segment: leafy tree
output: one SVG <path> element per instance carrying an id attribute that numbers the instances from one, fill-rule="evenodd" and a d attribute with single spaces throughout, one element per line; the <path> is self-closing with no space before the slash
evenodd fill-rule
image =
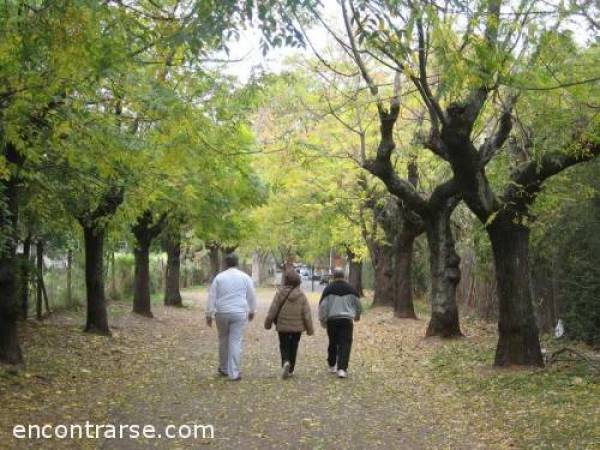
<path id="1" fill-rule="evenodd" d="M 560 49 L 557 29 L 559 22 L 549 23 L 530 13 L 528 1 L 505 14 L 501 0 L 478 3 L 473 11 L 458 3 L 449 8 L 410 2 L 344 2 L 348 27 L 352 19 L 369 53 L 409 79 L 428 109 L 430 128 L 425 145 L 441 158 L 450 162 L 455 178 L 449 186 L 458 193 L 486 228 L 493 249 L 500 303 L 499 336 L 495 365 L 542 365 L 542 359 L 529 289 L 528 244 L 529 240 L 528 211 L 545 180 L 572 165 L 589 159 L 598 153 L 597 126 L 588 113 L 580 109 L 570 115 L 571 123 L 585 122 L 583 126 L 554 129 L 554 135 L 561 135 L 536 156 L 517 160 L 500 195 L 496 194 L 485 168 L 502 151 L 512 131 L 513 112 L 523 100 L 520 92 L 538 90 L 537 100 L 544 101 L 545 95 L 539 94 L 554 89 L 589 89 L 581 75 L 590 70 L 587 66 L 570 73 L 571 81 L 547 84 L 550 78 L 562 80 L 559 60 L 548 66 L 543 54 Z M 545 84 L 531 86 L 523 80 L 539 80 Z M 381 118 L 388 119 L 395 114 L 393 106 Z M 459 19 L 458 14 L 466 15 L 469 20 L 465 27 Z M 482 129 L 487 138 L 481 139 Z"/>

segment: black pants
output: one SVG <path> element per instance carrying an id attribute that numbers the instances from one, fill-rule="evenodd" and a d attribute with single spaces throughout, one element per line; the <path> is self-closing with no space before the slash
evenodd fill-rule
<path id="1" fill-rule="evenodd" d="M 353 337 L 353 321 L 350 319 L 331 319 L 327 321 L 327 331 L 329 339 L 328 354 L 328 362 L 329 366 L 334 366 L 337 364 L 337 370 L 347 370 L 349 361 Z"/>
<path id="2" fill-rule="evenodd" d="M 285 361 L 290 361 L 290 372 L 294 371 L 298 347 L 301 336 L 301 332 L 278 332 L 279 337 L 280 349 L 282 363 L 282 367 Z"/>

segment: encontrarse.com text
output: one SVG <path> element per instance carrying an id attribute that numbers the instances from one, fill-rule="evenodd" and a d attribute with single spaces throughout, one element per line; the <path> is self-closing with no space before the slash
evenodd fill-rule
<path id="1" fill-rule="evenodd" d="M 69 424 L 30 424 L 26 425 L 18 424 L 13 427 L 13 437 L 17 439 L 214 439 L 214 425 L 190 424 L 175 425 L 171 424 L 159 427 L 149 424 L 142 425 L 138 424 L 96 424 L 86 421 L 85 423 Z"/>

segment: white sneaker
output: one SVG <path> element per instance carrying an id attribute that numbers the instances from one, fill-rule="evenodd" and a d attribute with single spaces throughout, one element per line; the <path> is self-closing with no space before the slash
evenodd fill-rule
<path id="1" fill-rule="evenodd" d="M 338 370 L 337 373 L 338 378 L 347 378 L 348 375 L 346 371 L 342 370 Z"/>
<path id="2" fill-rule="evenodd" d="M 283 366 L 282 369 L 282 379 L 286 379 L 290 377 L 291 376 L 290 369 L 290 362 L 288 361 L 286 361 Z"/>
<path id="3" fill-rule="evenodd" d="M 337 372 L 336 367 L 337 366 L 329 366 L 328 369 L 329 373 L 335 374 Z"/>

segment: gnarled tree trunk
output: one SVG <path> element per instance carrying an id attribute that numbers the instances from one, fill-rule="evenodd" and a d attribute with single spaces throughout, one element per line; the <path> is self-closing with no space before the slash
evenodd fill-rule
<path id="1" fill-rule="evenodd" d="M 529 283 L 530 279 L 529 264 L 529 230 L 525 225 L 514 223 L 501 213 L 486 228 L 491 241 L 493 250 L 498 291 L 499 307 L 499 320 L 498 324 L 499 338 L 495 358 L 495 366 L 526 365 L 543 366 L 543 360 L 540 347 L 537 327 L 533 309 Z"/>
<path id="2" fill-rule="evenodd" d="M 165 291 L 164 304 L 168 306 L 183 306 L 180 291 L 180 266 L 181 244 L 181 236 L 179 230 L 169 235 L 166 240 L 167 262 L 166 274 Z"/>
<path id="3" fill-rule="evenodd" d="M 375 242 L 371 244 L 372 249 L 371 253 L 375 276 L 375 280 L 373 306 L 393 306 L 395 301 L 394 290 L 393 252 L 391 246 L 379 242 Z"/>
<path id="4" fill-rule="evenodd" d="M 355 259 L 356 255 L 349 249 L 347 249 L 347 254 L 349 266 L 349 272 L 348 281 L 350 285 L 354 288 L 360 297 L 363 297 L 364 295 L 362 287 L 362 261 Z"/>
<path id="5" fill-rule="evenodd" d="M 399 318 L 409 318 L 416 319 L 416 314 L 414 308 L 412 282 L 412 262 L 414 253 L 413 249 L 415 240 L 417 235 L 411 232 L 402 232 L 397 236 L 395 246 L 394 284 L 395 292 L 394 315 Z"/>
<path id="6" fill-rule="evenodd" d="M 85 331 L 105 335 L 110 335 L 108 324 L 104 284 L 103 251 L 105 235 L 105 229 L 101 227 L 96 227 L 92 226 L 83 226 L 85 251 L 85 274 L 87 305 L 87 309 Z"/>
<path id="7" fill-rule="evenodd" d="M 456 337 L 462 336 L 459 324 L 459 318 L 456 300 L 456 290 L 460 277 L 460 258 L 456 252 L 454 239 L 452 234 L 450 217 L 458 202 L 455 198 L 445 199 L 444 208 L 432 210 L 430 216 L 425 219 L 425 223 L 430 259 L 431 293 L 430 291 L 431 317 L 425 336 Z"/>

